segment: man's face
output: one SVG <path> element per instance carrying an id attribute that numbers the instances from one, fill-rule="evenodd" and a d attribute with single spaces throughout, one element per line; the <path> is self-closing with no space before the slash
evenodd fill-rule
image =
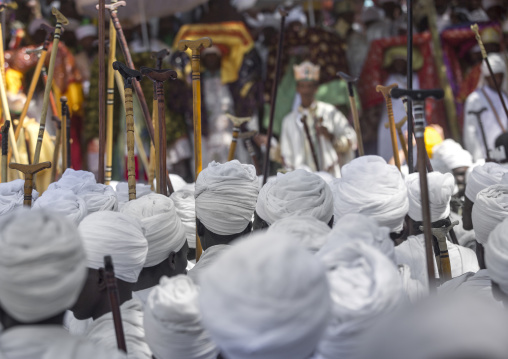
<path id="1" fill-rule="evenodd" d="M 504 77 L 504 74 L 502 73 L 495 73 L 494 76 L 496 83 L 500 86 L 502 85 Z M 488 77 L 485 77 L 487 84 L 491 89 L 496 90 L 496 85 L 495 87 L 494 79 L 490 76 L 486 76 Z"/>
<path id="2" fill-rule="evenodd" d="M 461 197 L 463 196 L 465 192 L 466 180 L 466 174 L 468 167 L 459 167 L 452 170 L 453 174 L 455 178 L 456 183 L 459 189 L 458 196 Z"/>
<path id="3" fill-rule="evenodd" d="M 186 240 L 185 243 L 183 247 L 176 253 L 175 260 L 175 275 L 180 274 L 186 274 L 187 272 L 186 268 L 187 266 L 187 257 L 189 249 L 188 243 Z"/>
<path id="4" fill-rule="evenodd" d="M 80 320 L 84 320 L 92 317 L 99 297 L 99 285 L 101 281 L 100 276 L 98 270 L 88 268 L 88 273 L 86 278 L 85 283 L 77 300 L 71 310 L 76 318 L 76 319 Z M 104 281 L 104 278 L 101 279 Z"/>
<path id="5" fill-rule="evenodd" d="M 300 95 L 301 96 L 302 104 L 304 107 L 308 107 L 314 100 L 316 92 L 318 87 L 317 82 L 313 81 L 300 81 L 298 82 L 297 83 L 297 91 Z"/>

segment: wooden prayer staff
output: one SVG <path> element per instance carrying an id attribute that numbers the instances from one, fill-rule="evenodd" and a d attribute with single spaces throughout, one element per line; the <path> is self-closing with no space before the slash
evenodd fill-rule
<path id="1" fill-rule="evenodd" d="M 385 99 L 387 108 L 389 122 L 392 147 L 395 164 L 400 172 L 401 168 L 401 164 L 400 161 L 397 141 L 395 124 L 393 112 L 392 102 L 390 93 L 392 89 L 399 87 L 396 83 L 391 85 L 387 86 L 378 85 L 375 90 L 382 93 Z"/>
<path id="2" fill-rule="evenodd" d="M 354 95 L 354 90 L 353 86 L 357 80 L 357 78 L 352 77 L 342 72 L 336 73 L 345 81 L 346 81 L 348 85 L 349 99 L 352 113 L 354 122 L 354 126 L 358 142 L 358 150 L 359 156 L 364 156 L 364 150 L 361 129 L 358 112 L 356 105 L 356 101 Z"/>
<path id="3" fill-rule="evenodd" d="M 124 64 L 116 60 L 113 64 L 113 69 L 118 71 L 124 79 L 125 103 L 127 137 L 128 159 L 128 177 L 129 201 L 136 199 L 136 187 L 135 168 L 134 145 L 134 124 L 133 111 L 132 84 L 133 80 L 140 81 L 142 76 L 140 72 L 129 68 Z"/>
<path id="4" fill-rule="evenodd" d="M 30 207 L 32 202 L 32 193 L 34 177 L 36 173 L 51 167 L 51 162 L 42 162 L 42 163 L 26 165 L 25 164 L 13 163 L 9 164 L 9 168 L 20 171 L 25 174 L 24 191 L 24 205 Z"/>
<path id="5" fill-rule="evenodd" d="M 8 160 L 7 162 L 8 146 L 8 134 L 10 125 L 10 121 L 5 121 L 5 122 L 1 129 L 2 137 L 1 147 L 2 149 L 2 159 L 1 178 L 1 182 L 5 184 L 8 180 L 7 179 L 7 168 Z"/>
<path id="6" fill-rule="evenodd" d="M 61 143 L 62 171 L 63 174 L 68 167 L 67 153 L 68 155 L 67 149 L 68 145 L 67 132 L 67 123 L 68 121 L 66 107 L 67 97 L 60 97 L 61 105 L 61 111 L 62 115 L 61 122 Z"/>
<path id="7" fill-rule="evenodd" d="M 169 195 L 173 193 L 174 190 L 168 175 L 166 160 L 167 153 L 166 128 L 165 116 L 164 93 L 163 83 L 168 80 L 175 80 L 177 77 L 177 73 L 171 69 L 159 70 L 146 67 L 141 67 L 140 70 L 143 75 L 153 81 L 154 85 L 154 98 L 157 98 L 158 110 L 158 129 L 159 135 L 158 139 L 159 163 L 159 169 L 158 173 L 160 180 L 160 193 L 168 197 L 168 186 L 169 188 Z"/>
<path id="8" fill-rule="evenodd" d="M 58 161 L 60 152 L 61 136 L 61 122 L 57 117 L 53 117 L 55 124 L 57 131 L 56 129 L 55 143 L 53 157 L 51 172 L 50 183 L 54 182 L 56 178 L 56 174 L 58 165 Z M 63 156 L 62 158 L 62 169 L 63 167 Z"/>
<path id="9" fill-rule="evenodd" d="M 243 139 L 248 152 L 251 157 L 254 166 L 255 166 L 257 176 L 258 175 L 260 175 L 260 169 L 258 160 L 256 152 L 253 144 L 252 141 L 253 136 L 255 136 L 257 132 L 255 131 L 251 131 L 249 132 L 241 133 L 239 136 L 240 139 Z"/>
<path id="10" fill-rule="evenodd" d="M 305 134 L 311 151 L 314 163 L 315 163 L 316 171 L 320 171 L 320 168 L 318 159 L 317 154 L 315 150 L 314 145 L 312 141 L 309 129 L 307 122 L 307 116 L 305 115 L 303 116 L 302 116 L 300 120 L 303 125 Z"/>
<path id="11" fill-rule="evenodd" d="M 266 184 L 270 171 L 270 155 L 271 141 L 273 130 L 274 114 L 276 102 L 278 85 L 279 80 L 280 76 L 283 45 L 285 29 L 285 19 L 288 14 L 289 13 L 282 8 L 279 11 L 281 16 L 281 20 L 279 36 L 279 41 L 277 51 L 277 59 L 275 71 L 275 76 L 274 81 L 272 87 L 270 109 L 270 113 L 269 124 L 267 132 L 267 136 L 266 151 L 264 158 L 263 177 L 263 185 Z"/>
<path id="12" fill-rule="evenodd" d="M 482 120 L 481 119 L 481 115 L 483 112 L 487 110 L 487 109 L 488 108 L 484 107 L 477 111 L 470 111 L 469 110 L 468 115 L 475 115 L 477 119 L 480 129 L 480 130 L 486 153 L 486 160 L 487 162 L 491 162 L 492 160 L 490 156 L 490 152 L 489 150 L 485 132 Z"/>
<path id="13" fill-rule="evenodd" d="M 454 226 L 460 223 L 456 221 L 446 227 L 440 228 L 432 228 L 432 234 L 437 240 L 439 251 L 439 256 L 437 256 L 436 260 L 439 264 L 438 263 L 438 268 L 440 272 L 440 277 L 446 281 L 452 279 L 451 266 L 447 244 L 447 234 L 452 230 Z M 422 227 L 419 228 L 422 229 Z"/>
<path id="14" fill-rule="evenodd" d="M 59 114 L 54 96 L 52 91 L 50 91 L 50 105 L 54 116 L 58 118 L 58 114 Z M 45 86 L 47 83 L 47 77 L 46 68 L 43 66 L 41 70 L 42 75 Z"/>
<path id="15" fill-rule="evenodd" d="M 127 354 L 127 350 L 122 320 L 120 308 L 120 304 L 116 280 L 113 264 L 111 256 L 104 256 L 104 264 L 105 280 L 109 298 L 114 325 L 117 342 L 117 348 Z"/>
<path id="16" fill-rule="evenodd" d="M 405 117 L 400 121 L 396 123 L 395 122 L 396 131 L 397 129 L 397 134 L 407 162 L 408 156 L 408 150 L 407 145 L 402 128 L 407 121 L 407 116 L 403 116 Z M 390 124 L 389 122 L 384 125 L 386 129 L 390 129 Z"/>
<path id="17" fill-rule="evenodd" d="M 41 112 L 40 124 L 36 147 L 34 155 L 34 164 L 39 164 L 40 153 L 42 148 L 42 144 L 44 133 L 49 102 L 50 95 L 54 72 L 56 57 L 58 50 L 58 45 L 62 29 L 62 25 L 66 25 L 70 22 L 54 7 L 52 9 L 52 13 L 56 18 L 57 22 L 55 28 L 53 44 L 49 65 L 47 82 L 45 88 L 43 104 Z"/>
<path id="18" fill-rule="evenodd" d="M 240 127 L 242 124 L 247 122 L 251 120 L 251 118 L 249 117 L 245 117 L 241 118 L 228 114 L 226 114 L 233 124 L 232 140 L 229 151 L 228 157 L 228 161 L 230 161 L 234 159 L 237 144 L 238 136 L 240 131 Z"/>
<path id="19" fill-rule="evenodd" d="M 105 168 L 106 132 L 106 102 L 105 104 L 106 96 L 105 47 L 105 28 L 104 24 L 105 0 L 99 0 L 98 9 L 98 47 L 99 55 L 98 53 L 99 65 L 99 80 L 98 84 L 99 88 L 99 152 L 98 179 L 98 183 L 105 184 Z"/>
<path id="20" fill-rule="evenodd" d="M 418 157 L 417 163 L 419 172 L 421 196 L 423 225 L 427 266 L 427 270 L 429 283 L 429 292 L 435 293 L 437 284 L 435 277 L 432 240 L 430 208 L 426 164 L 426 152 L 424 138 L 426 123 L 424 115 L 424 102 L 426 98 L 431 97 L 438 99 L 443 98 L 444 94 L 443 90 L 439 89 L 433 90 L 406 90 L 393 88 L 390 93 L 391 97 L 398 98 L 406 96 L 413 100 L 414 120 L 415 124 L 414 129 L 414 133 L 417 145 Z"/>

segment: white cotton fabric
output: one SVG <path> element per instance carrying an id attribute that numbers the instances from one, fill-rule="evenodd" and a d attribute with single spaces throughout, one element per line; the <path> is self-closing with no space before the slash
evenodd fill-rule
<path id="1" fill-rule="evenodd" d="M 408 211 L 408 202 L 406 186 L 400 173 L 395 166 L 387 164 L 383 158 L 378 156 L 363 156 L 353 160 L 342 168 L 342 178 L 336 179 L 331 186 L 333 193 L 335 222 L 348 213 L 360 213 L 375 219 L 381 226 L 389 227 L 392 232 L 400 232 L 403 227 L 404 218 Z"/>
<path id="2" fill-rule="evenodd" d="M 175 206 L 175 210 L 181 221 L 184 227 L 185 233 L 189 248 L 196 248 L 196 220 L 194 191 L 186 190 L 182 189 L 171 194 L 170 198 L 172 199 Z"/>
<path id="3" fill-rule="evenodd" d="M 499 53 L 489 53 L 487 57 L 491 67 L 494 74 L 501 73 L 506 74 L 506 65 L 503 59 Z M 481 71 L 482 75 L 486 77 L 490 77 L 491 75 L 487 65 L 486 61 L 483 61 L 481 67 Z"/>
<path id="4" fill-rule="evenodd" d="M 27 323 L 34 322 L 49 318 L 63 312 L 74 304 L 78 297 L 87 274 L 86 268 L 85 253 L 78 233 L 73 224 L 67 219 L 60 215 L 45 211 L 31 210 L 20 210 L 3 216 L 0 222 L 0 302 L 3 309 L 16 320 Z"/>
<path id="5" fill-rule="evenodd" d="M 120 207 L 124 204 L 124 203 L 129 201 L 128 183 L 126 182 L 120 182 L 116 185 L 115 189 L 117 193 L 118 203 L 119 201 Z M 152 192 L 151 187 L 150 185 L 143 184 L 137 183 L 136 186 L 136 198 L 138 199 Z"/>
<path id="6" fill-rule="evenodd" d="M 91 172 L 79 170 L 75 170 L 68 168 L 61 177 L 58 181 L 54 182 L 49 185 L 47 190 L 62 189 L 67 189 L 72 191 L 76 194 L 80 192 L 85 186 L 92 184 L 96 184 L 95 175 Z"/>
<path id="7" fill-rule="evenodd" d="M 330 188 L 323 179 L 315 174 L 299 169 L 285 174 L 279 173 L 276 178 L 270 179 L 262 188 L 259 194 L 256 206 L 256 211 L 260 218 L 270 225 L 280 219 L 296 215 L 310 215 L 328 224 L 333 216 L 333 197 Z"/>
<path id="8" fill-rule="evenodd" d="M 148 298 L 144 313 L 144 324 L 146 340 L 155 357 L 159 359 L 215 359 L 219 353 L 217 346 L 212 341 L 210 336 L 201 323 L 201 315 L 199 307 L 199 289 L 191 279 L 184 275 L 179 275 L 171 278 L 162 277 L 159 285 L 154 288 Z"/>
<path id="9" fill-rule="evenodd" d="M 231 245 L 226 245 L 218 244 L 210 247 L 205 250 L 202 254 L 198 262 L 188 271 L 187 276 L 192 279 L 195 284 L 198 285 L 201 283 L 201 277 L 203 273 L 207 271 L 212 264 L 216 262 L 219 257 L 225 252 L 232 248 Z"/>
<path id="10" fill-rule="evenodd" d="M 115 191 L 111 186 L 98 183 L 94 184 L 90 183 L 82 187 L 77 194 L 80 197 L 85 201 L 87 207 L 88 213 L 91 213 L 99 211 L 118 211 L 118 202 L 117 195 Z"/>
<path id="11" fill-rule="evenodd" d="M 260 233 L 237 241 L 234 245 L 203 273 L 201 282 L 200 305 L 203 324 L 225 357 L 232 359 L 278 359 L 282 358 L 303 359 L 311 356 L 326 326 L 330 311 L 330 301 L 329 290 L 324 267 L 316 257 L 298 246 L 288 236 Z"/>
<path id="12" fill-rule="evenodd" d="M 487 243 L 490 234 L 498 224 L 508 217 L 508 184 L 497 184 L 486 188 L 479 192 L 472 210 L 472 221 L 476 236 L 476 241 L 484 245 Z"/>
<path id="13" fill-rule="evenodd" d="M 482 165 L 474 167 L 474 168 L 467 178 L 467 183 L 465 192 L 465 196 L 474 203 L 476 199 L 478 193 L 485 188 L 495 184 L 504 182 L 503 177 L 508 171 L 508 167 L 502 166 L 499 164 L 492 162 L 488 162 Z"/>
<path id="14" fill-rule="evenodd" d="M 506 218 L 503 222 L 499 223 L 496 227 L 490 234 L 485 249 L 485 261 L 488 273 L 493 282 L 497 283 L 503 292 L 508 295 L 508 239 L 507 235 L 508 231 L 508 221 Z"/>
<path id="15" fill-rule="evenodd" d="M 169 177 L 171 181 L 172 186 L 174 191 L 179 191 L 189 184 L 180 176 L 175 174 L 170 174 Z"/>
<path id="16" fill-rule="evenodd" d="M 207 229 L 216 234 L 221 235 L 230 235 L 242 233 L 251 221 L 255 209 L 256 201 L 259 191 L 255 167 L 251 165 L 245 165 L 236 160 L 222 164 L 212 161 L 199 175 L 196 182 L 195 199 L 196 216 Z"/>
<path id="17" fill-rule="evenodd" d="M 427 174 L 428 188 L 431 222 L 435 222 L 447 218 L 450 213 L 450 200 L 454 191 L 455 181 L 453 174 L 447 173 L 443 174 L 438 172 L 432 172 Z M 419 173 L 415 172 L 406 176 L 406 181 L 409 203 L 409 208 L 408 213 L 409 217 L 415 221 L 419 222 L 423 220 Z"/>
<path id="18" fill-rule="evenodd" d="M 51 190 L 46 190 L 35 202 L 32 207 L 32 209 L 50 210 L 63 215 L 67 217 L 77 225 L 83 220 L 88 213 L 85 201 L 71 190 L 63 188 L 59 188 Z"/>
<path id="19" fill-rule="evenodd" d="M 323 222 L 309 215 L 302 215 L 298 216 L 293 216 L 284 218 L 276 221 L 268 228 L 267 232 L 271 234 L 282 233 L 280 234 L 288 235 L 297 243 L 312 253 L 318 252 L 326 241 L 326 237 L 330 232 L 331 230 L 329 226 Z"/>
<path id="20" fill-rule="evenodd" d="M 0 216 L 1 216 L 23 206 L 24 196 L 24 180 L 20 179 L 4 183 L 0 183 Z M 38 196 L 38 192 L 34 189 L 32 192 L 32 205 Z"/>
<path id="21" fill-rule="evenodd" d="M 93 269 L 104 268 L 104 256 L 111 255 L 114 267 L 115 275 L 117 278 L 130 283 L 136 283 L 139 275 L 144 265 L 148 250 L 148 244 L 144 234 L 144 229 L 138 220 L 120 212 L 105 211 L 93 213 L 86 217 L 80 224 L 78 229 L 83 241 L 87 259 L 87 267 Z"/>
<path id="22" fill-rule="evenodd" d="M 127 202 L 122 208 L 121 212 L 139 220 L 145 230 L 145 237 L 148 242 L 148 251 L 144 267 L 152 267 L 160 263 L 168 258 L 171 252 L 177 253 L 184 245 L 186 241 L 185 231 L 180 219 L 176 213 L 173 201 L 169 198 L 161 194 L 154 193 L 150 193 L 138 199 Z"/>
<path id="23" fill-rule="evenodd" d="M 443 173 L 451 172 L 455 169 L 461 167 L 471 167 L 473 164 L 473 160 L 472 156 L 468 151 L 464 150 L 460 144 L 451 139 L 446 139 L 441 143 L 433 147 L 433 155 L 431 161 L 434 170 Z"/>
<path id="24" fill-rule="evenodd" d="M 345 244 L 319 256 L 327 268 L 327 274 L 332 300 L 332 311 L 327 328 L 316 350 L 320 357 L 327 359 L 346 358 L 353 358 L 364 343 L 363 338 L 364 333 L 372 326 L 381 315 L 389 313 L 396 309 L 402 303 L 404 296 L 402 285 L 398 270 L 391 260 L 376 249 L 363 242 Z"/>

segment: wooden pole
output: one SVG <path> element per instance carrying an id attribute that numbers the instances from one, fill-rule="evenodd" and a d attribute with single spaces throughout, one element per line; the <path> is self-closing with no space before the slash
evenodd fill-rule
<path id="1" fill-rule="evenodd" d="M 55 145 L 53 154 L 53 158 L 51 172 L 51 177 L 50 181 L 51 183 L 55 181 L 57 172 L 59 155 L 62 153 L 60 153 L 61 133 L 61 122 L 58 118 L 54 117 L 53 119 L 55 122 L 56 128 Z M 62 158 L 62 162 L 63 164 L 63 160 Z"/>
<path id="2" fill-rule="evenodd" d="M 51 167 L 51 162 L 41 162 L 43 163 L 24 165 L 26 164 L 13 163 L 9 164 L 9 168 L 20 171 L 25 174 L 24 193 L 24 205 L 30 207 L 32 203 L 32 194 L 34 177 L 36 173 Z"/>
<path id="3" fill-rule="evenodd" d="M 67 148 L 69 144 L 68 141 L 67 128 L 67 124 L 68 120 L 66 108 L 67 99 L 65 96 L 60 98 L 61 104 L 62 119 L 61 120 L 61 143 L 62 149 L 61 147 L 62 155 L 61 153 L 62 161 L 62 175 L 68 167 L 68 150 Z"/>
<path id="4" fill-rule="evenodd" d="M 8 164 L 7 158 L 8 150 L 8 134 L 10 125 L 10 121 L 5 121 L 5 122 L 1 129 L 2 137 L 1 147 L 2 149 L 2 157 L 1 178 L 1 182 L 5 184 L 8 180 L 7 174 Z"/>
<path id="5" fill-rule="evenodd" d="M 320 171 L 320 168 L 318 159 L 310 134 L 309 128 L 307 122 L 307 116 L 303 115 L 300 120 L 304 128 L 304 130 L 312 155 L 315 164 L 316 170 L 316 171 Z"/>
<path id="6" fill-rule="evenodd" d="M 232 143 L 231 141 L 228 157 L 228 161 L 230 161 L 234 159 L 235 153 L 236 148 L 240 129 L 243 123 L 246 123 L 252 119 L 249 117 L 245 117 L 241 118 L 228 114 L 226 114 L 227 116 L 233 124 L 232 139 Z"/>
<path id="7" fill-rule="evenodd" d="M 106 102 L 105 104 L 106 96 L 106 85 L 105 52 L 105 26 L 104 22 L 105 6 L 105 0 L 99 0 L 98 28 L 99 66 L 99 99 L 98 97 L 99 105 L 99 158 L 98 179 L 98 183 L 105 184 L 105 163 L 106 141 Z M 111 47 L 115 47 L 114 43 Z"/>
<path id="8" fill-rule="evenodd" d="M 354 84 L 357 80 L 357 78 L 354 78 L 342 72 L 336 73 L 345 81 L 347 82 L 348 86 L 349 98 L 355 130 L 357 138 L 358 146 L 358 152 L 359 156 L 364 156 L 364 148 L 358 111 L 356 105 L 356 100 L 354 94 L 354 87 L 353 89 Z"/>
<path id="9" fill-rule="evenodd" d="M 400 172 L 401 166 L 397 141 L 395 124 L 392 103 L 390 92 L 393 88 L 397 88 L 399 86 L 396 84 L 392 84 L 388 86 L 377 85 L 376 91 L 382 93 L 385 99 L 387 108 L 389 122 L 392 147 L 395 164 Z"/>

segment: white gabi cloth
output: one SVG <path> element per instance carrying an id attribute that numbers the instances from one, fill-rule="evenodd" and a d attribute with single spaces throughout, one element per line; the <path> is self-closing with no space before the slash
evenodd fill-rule
<path id="1" fill-rule="evenodd" d="M 0 183 L 0 216 L 1 216 L 23 206 L 24 196 L 24 180 L 19 179 L 4 183 Z M 32 189 L 32 205 L 38 196 L 38 192 Z"/>
<path id="2" fill-rule="evenodd" d="M 508 171 L 508 167 L 502 166 L 499 164 L 492 162 L 488 162 L 483 165 L 474 167 L 474 168 L 467 178 L 467 183 L 465 192 L 465 196 L 474 203 L 476 199 L 477 194 L 483 189 L 492 185 L 504 182 L 503 177 Z M 508 175 L 504 178 L 508 180 Z"/>
<path id="3" fill-rule="evenodd" d="M 88 184 L 82 187 L 76 194 L 84 200 L 87 206 L 88 212 L 89 213 L 100 211 L 118 211 L 118 203 L 117 194 L 115 190 L 110 186 L 98 183 L 94 184 Z"/>
<path id="4" fill-rule="evenodd" d="M 476 198 L 472 211 L 472 221 L 476 236 L 476 241 L 484 245 L 487 243 L 490 234 L 496 227 L 500 223 L 506 218 L 508 217 L 508 184 L 497 184 L 488 187 L 479 192 Z"/>
<path id="5" fill-rule="evenodd" d="M 66 189 L 70 190 L 76 194 L 80 192 L 86 186 L 97 183 L 94 174 L 91 172 L 79 170 L 74 170 L 70 168 L 67 168 L 59 180 L 50 184 L 47 190 L 62 189 Z"/>
<path id="6" fill-rule="evenodd" d="M 508 220 L 505 220 L 498 225 L 490 234 L 485 250 L 485 263 L 487 267 L 487 271 L 493 282 L 497 283 L 502 291 L 508 295 L 508 240 L 506 236 L 508 232 Z"/>
<path id="7" fill-rule="evenodd" d="M 83 220 L 88 213 L 87 207 L 85 201 L 71 190 L 63 188 L 57 188 L 59 189 L 47 190 L 37 199 L 32 207 L 34 209 L 49 210 L 64 215 L 77 225 Z"/>
<path id="8" fill-rule="evenodd" d="M 179 217 L 184 227 L 186 239 L 190 248 L 196 248 L 196 223 L 195 204 L 194 191 L 182 189 L 171 194 L 170 198 L 172 199 L 174 204 L 176 213 Z"/>
<path id="9" fill-rule="evenodd" d="M 187 276 L 193 280 L 195 284 L 199 285 L 201 280 L 201 276 L 212 264 L 216 262 L 217 258 L 218 258 L 225 252 L 227 251 L 232 247 L 229 245 L 216 244 L 204 250 L 199 260 L 192 269 L 188 271 Z"/>
<path id="10" fill-rule="evenodd" d="M 128 183 L 126 182 L 119 182 L 116 186 L 115 190 L 116 190 L 119 204 L 120 208 L 125 203 L 129 201 L 129 194 Z M 138 199 L 142 197 L 147 194 L 151 193 L 151 187 L 152 186 L 144 184 L 138 183 L 136 185 L 136 198 Z"/>
<path id="11" fill-rule="evenodd" d="M 471 167 L 473 163 L 472 155 L 468 151 L 464 150 L 460 144 L 451 139 L 447 139 L 432 148 L 432 157 L 431 162 L 434 170 L 443 173 L 452 172 L 454 169 L 462 167 Z"/>

